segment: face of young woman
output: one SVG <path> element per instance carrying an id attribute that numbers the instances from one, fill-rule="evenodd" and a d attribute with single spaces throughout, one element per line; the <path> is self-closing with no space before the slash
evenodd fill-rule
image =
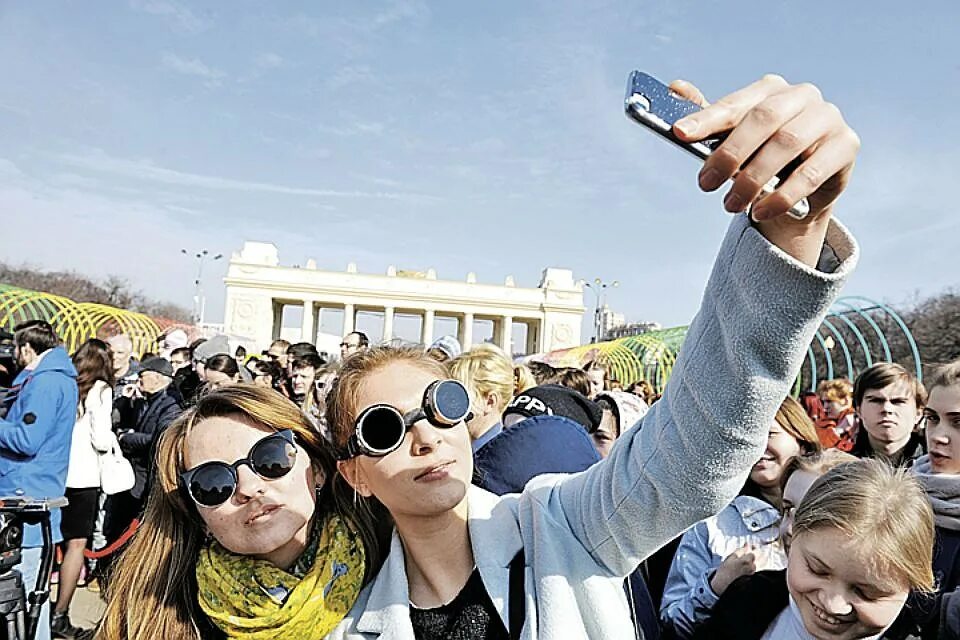
<path id="1" fill-rule="evenodd" d="M 934 387 L 930 392 L 928 402 L 924 412 L 926 435 L 931 465 L 934 473 L 943 474 L 960 474 L 960 385 Z"/>
<path id="2" fill-rule="evenodd" d="M 591 399 L 596 397 L 596 395 L 604 390 L 605 372 L 600 369 L 592 369 L 586 372 L 590 383 L 590 392 L 589 396 Z"/>
<path id="3" fill-rule="evenodd" d="M 879 389 L 866 389 L 858 411 L 864 426 L 873 441 L 886 444 L 908 440 L 920 417 L 914 393 L 909 384 L 904 381 L 899 381 Z"/>
<path id="4" fill-rule="evenodd" d="M 466 425 L 461 423 L 449 428 L 437 428 L 424 419 L 416 423 L 408 430 L 400 447 L 384 457 L 360 456 L 340 467 L 343 474 L 363 495 L 372 495 L 379 499 L 398 520 L 406 516 L 421 517 L 442 514 L 459 505 L 465 498 L 473 473 L 471 444 Z M 357 414 L 373 404 L 389 404 L 404 413 L 420 407 L 426 387 L 437 379 L 436 375 L 406 363 L 392 363 L 369 375 L 362 381 Z"/>
<path id="5" fill-rule="evenodd" d="M 850 401 L 845 399 L 841 401 L 822 398 L 822 402 L 826 417 L 833 420 L 836 420 L 842 412 L 850 407 L 851 405 Z"/>
<path id="6" fill-rule="evenodd" d="M 782 428 L 778 423 L 774 422 L 769 431 L 766 450 L 761 458 L 753 467 L 750 474 L 750 478 L 754 483 L 763 488 L 770 488 L 779 486 L 784 469 L 791 459 L 800 454 L 800 446 L 796 439 Z"/>
<path id="7" fill-rule="evenodd" d="M 780 528 L 781 538 L 784 548 L 788 549 L 792 540 L 792 527 L 795 510 L 811 486 L 820 476 L 814 473 L 803 470 L 795 470 L 789 477 L 783 489 L 782 504 L 783 515 L 781 519 Z"/>
<path id="8" fill-rule="evenodd" d="M 794 538 L 789 555 L 787 578 L 789 592 L 797 604 L 805 627 L 817 640 L 844 640 L 867 637 L 878 634 L 893 623 L 905 603 L 909 590 L 908 585 L 883 572 L 876 571 L 860 547 L 861 543 L 835 529 L 822 529 L 802 533 Z"/>
<path id="9" fill-rule="evenodd" d="M 306 541 L 309 523 L 314 511 L 316 498 L 315 487 L 325 480 L 317 476 L 305 451 L 298 447 L 294 469 L 282 477 L 268 480 L 257 475 L 246 465 L 241 465 L 237 472 L 239 481 L 233 496 L 224 505 L 197 508 L 210 533 L 225 548 L 235 553 L 262 558 L 280 566 L 286 563 L 278 560 L 290 556 L 290 551 Z M 220 461 L 228 463 L 247 457 L 253 444 L 274 432 L 237 418 L 218 417 L 205 420 L 197 424 L 186 438 L 183 455 L 185 468 L 190 469 L 208 461 Z"/>

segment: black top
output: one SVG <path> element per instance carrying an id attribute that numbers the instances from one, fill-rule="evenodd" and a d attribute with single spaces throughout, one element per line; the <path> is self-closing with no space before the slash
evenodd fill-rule
<path id="1" fill-rule="evenodd" d="M 910 437 L 896 462 L 896 466 L 907 468 L 912 467 L 915 461 L 926 453 L 926 443 L 924 435 L 920 433 L 913 432 Z M 872 458 L 877 456 L 870 444 L 868 434 L 866 428 L 861 424 L 854 446 L 850 453 L 859 458 Z"/>
<path id="2" fill-rule="evenodd" d="M 449 603 L 436 608 L 422 609 L 411 606 L 410 615 L 415 637 L 419 640 L 509 640 L 508 632 L 483 585 L 479 570 L 475 569 L 459 594 Z"/>
<path id="3" fill-rule="evenodd" d="M 714 606 L 710 618 L 697 627 L 693 635 L 693 640 L 757 640 L 763 636 L 767 628 L 789 604 L 789 594 L 786 582 L 786 570 L 778 571 L 761 571 L 751 575 L 740 577 L 729 586 Z"/>

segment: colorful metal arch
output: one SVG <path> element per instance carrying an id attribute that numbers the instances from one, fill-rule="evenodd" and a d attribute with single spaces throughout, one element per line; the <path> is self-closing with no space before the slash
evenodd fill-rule
<path id="1" fill-rule="evenodd" d="M 890 338 L 877 321 L 879 316 L 891 319 L 898 332 L 902 332 L 909 347 L 915 375 L 922 380 L 922 362 L 916 343 L 904 320 L 891 307 L 862 296 L 848 296 L 836 301 L 808 347 L 805 362 L 792 390 L 795 395 L 806 389 L 813 391 L 820 380 L 830 379 L 842 374 L 853 381 L 863 369 L 879 361 L 891 361 Z M 625 385 L 641 380 L 648 380 L 658 392 L 662 390 L 670 376 L 688 328 L 683 326 L 543 354 L 537 358 L 557 367 L 579 367 L 594 360 L 606 365 L 612 376 Z M 838 347 L 840 352 L 838 360 L 832 351 Z M 873 333 L 872 339 L 863 332 Z"/>
<path id="2" fill-rule="evenodd" d="M 95 337 L 105 337 L 122 333 L 129 335 L 134 345 L 134 354 L 138 356 L 153 348 L 162 332 L 161 325 L 147 315 L 97 303 L 78 303 L 61 296 L 0 284 L 0 327 L 10 330 L 16 325 L 29 320 L 43 320 L 50 323 L 63 341 L 68 351 L 74 351 L 87 339 Z"/>

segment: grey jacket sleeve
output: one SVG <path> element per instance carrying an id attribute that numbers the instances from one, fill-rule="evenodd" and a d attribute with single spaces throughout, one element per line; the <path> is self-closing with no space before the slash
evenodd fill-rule
<path id="1" fill-rule="evenodd" d="M 826 239 L 841 262 L 832 273 L 819 272 L 795 260 L 770 243 L 741 215 L 733 220 L 723 242 L 698 313 L 690 327 L 662 400 L 653 405 L 638 427 L 627 432 L 606 460 L 581 474 L 564 479 L 538 500 L 550 502 L 544 507 L 566 520 L 573 534 L 599 564 L 613 575 L 627 575 L 648 555 L 698 521 L 718 512 L 736 496 L 754 462 L 762 455 L 767 433 L 779 406 L 797 376 L 811 338 L 854 267 L 858 252 L 854 239 L 838 222 L 831 222 Z"/>

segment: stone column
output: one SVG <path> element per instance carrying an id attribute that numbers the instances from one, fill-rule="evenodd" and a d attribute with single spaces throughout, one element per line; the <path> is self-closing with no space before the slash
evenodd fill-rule
<path id="1" fill-rule="evenodd" d="M 273 324 L 271 332 L 273 340 L 279 339 L 282 331 L 282 323 L 283 305 L 275 300 L 272 300 L 273 318 Z"/>
<path id="2" fill-rule="evenodd" d="M 429 309 L 424 311 L 421 338 L 421 342 L 425 347 L 429 347 L 432 343 L 434 339 L 433 333 L 435 317 L 435 312 Z"/>
<path id="3" fill-rule="evenodd" d="M 537 320 L 528 323 L 526 354 L 531 354 L 538 353 L 542 351 L 541 345 L 542 321 Z"/>
<path id="4" fill-rule="evenodd" d="M 355 309 L 353 303 L 346 303 L 344 306 L 344 315 L 342 336 L 345 336 L 355 330 Z"/>
<path id="5" fill-rule="evenodd" d="M 394 307 L 384 307 L 384 315 L 383 334 L 382 341 L 385 343 L 390 341 L 393 337 L 393 332 L 394 314 L 395 310 Z"/>
<path id="6" fill-rule="evenodd" d="M 463 315 L 462 320 L 462 324 L 460 332 L 460 340 L 463 352 L 468 350 L 472 347 L 474 314 L 468 312 Z"/>
<path id="7" fill-rule="evenodd" d="M 314 315 L 314 304 L 312 300 L 304 300 L 303 305 L 301 335 L 301 341 L 315 344 Z"/>
<path id="8" fill-rule="evenodd" d="M 512 358 L 512 340 L 513 320 L 512 316 L 504 316 L 501 320 L 501 338 L 500 347 L 505 351 L 508 356 Z"/>

